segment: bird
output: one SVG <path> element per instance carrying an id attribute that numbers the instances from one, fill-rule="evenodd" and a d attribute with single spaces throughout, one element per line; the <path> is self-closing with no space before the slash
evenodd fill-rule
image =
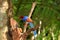
<path id="1" fill-rule="evenodd" d="M 25 23 L 25 21 L 28 22 L 33 22 L 33 20 L 27 16 L 20 16 L 19 19 L 22 19 Z"/>
<path id="2" fill-rule="evenodd" d="M 21 16 L 18 18 L 23 20 L 21 21 L 28 22 L 28 23 L 31 28 L 34 28 L 33 21 L 32 19 L 27 16 Z M 36 30 L 35 29 L 33 32 L 34 36 L 35 38 L 37 34 Z"/>

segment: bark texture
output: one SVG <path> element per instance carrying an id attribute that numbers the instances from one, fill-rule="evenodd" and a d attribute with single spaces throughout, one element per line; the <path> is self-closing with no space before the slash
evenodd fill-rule
<path id="1" fill-rule="evenodd" d="M 7 35 L 6 34 L 8 30 L 7 25 L 7 17 L 6 10 L 8 9 L 8 5 L 7 0 L 0 0 L 0 40 L 7 40 Z"/>

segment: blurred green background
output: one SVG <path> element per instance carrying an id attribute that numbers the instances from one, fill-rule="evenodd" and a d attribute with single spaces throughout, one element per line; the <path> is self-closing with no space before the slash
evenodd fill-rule
<path id="1" fill-rule="evenodd" d="M 23 16 L 27 15 L 28 16 L 31 9 L 32 4 L 34 1 L 38 3 L 37 4 L 35 8 L 32 16 L 32 20 L 34 20 L 34 25 L 37 25 L 41 19 L 42 22 L 41 31 L 40 35 L 34 40 L 60 40 L 59 38 L 60 34 L 60 0 L 12 0 L 13 6 L 13 11 L 14 17 L 20 25 L 20 27 L 23 27 L 23 23 L 20 21 L 18 17 L 21 16 Z M 26 40 L 31 40 L 29 38 Z"/>

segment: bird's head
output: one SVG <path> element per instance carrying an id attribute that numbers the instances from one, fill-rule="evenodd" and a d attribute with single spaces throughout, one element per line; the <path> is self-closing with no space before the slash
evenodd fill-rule
<path id="1" fill-rule="evenodd" d="M 23 19 L 25 17 L 23 16 L 19 16 L 19 19 Z"/>

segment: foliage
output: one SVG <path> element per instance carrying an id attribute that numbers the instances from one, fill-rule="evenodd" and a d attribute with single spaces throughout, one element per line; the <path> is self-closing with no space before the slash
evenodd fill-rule
<path id="1" fill-rule="evenodd" d="M 14 9 L 14 18 L 20 23 L 20 26 L 23 26 L 23 25 L 21 25 L 21 24 L 23 24 L 23 23 L 19 22 L 20 20 L 17 18 L 22 15 L 24 16 L 24 15 L 29 15 L 29 13 L 32 5 L 32 2 L 36 1 L 37 2 L 37 5 L 33 13 L 32 18 L 34 20 L 34 24 L 37 25 L 37 23 L 39 23 L 40 20 L 42 21 L 42 31 L 41 31 L 41 34 L 36 38 L 36 40 L 42 40 L 43 38 L 45 38 L 45 40 L 52 40 L 52 35 L 51 36 L 50 29 L 51 29 L 51 31 L 53 31 L 54 34 L 55 40 L 58 40 L 58 36 L 60 32 L 60 29 L 59 28 L 60 28 L 60 0 L 24 0 L 22 1 L 21 0 L 19 1 L 19 0 L 12 0 L 12 3 L 13 3 L 13 9 Z M 19 9 L 18 9 L 18 5 L 21 5 L 19 6 Z M 22 2 L 19 4 L 19 2 Z M 17 11 L 17 10 L 19 10 Z M 16 14 L 17 14 L 17 15 Z"/>

